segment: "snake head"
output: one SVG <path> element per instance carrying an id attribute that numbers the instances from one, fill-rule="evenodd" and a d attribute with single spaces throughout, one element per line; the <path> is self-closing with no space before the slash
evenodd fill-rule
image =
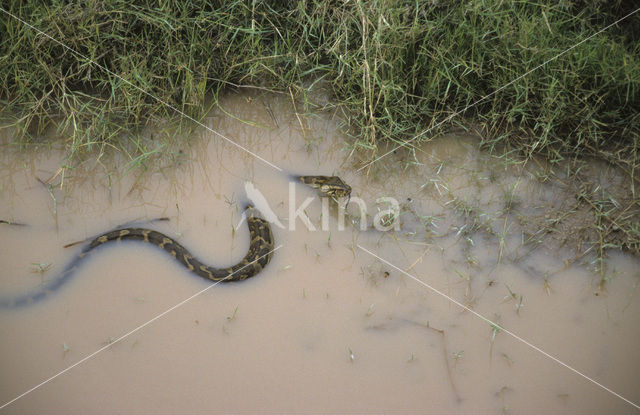
<path id="1" fill-rule="evenodd" d="M 303 183 L 311 187 L 319 190 L 323 195 L 335 197 L 337 198 L 350 196 L 352 188 L 344 182 L 340 177 L 336 176 L 299 176 L 299 180 Z"/>

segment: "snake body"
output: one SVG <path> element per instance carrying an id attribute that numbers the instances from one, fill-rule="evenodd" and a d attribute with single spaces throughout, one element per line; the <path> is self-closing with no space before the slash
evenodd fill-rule
<path id="1" fill-rule="evenodd" d="M 255 215 L 255 209 L 250 206 L 247 210 L 247 222 L 250 234 L 250 243 L 248 252 L 241 261 L 227 268 L 218 268 L 205 264 L 195 257 L 182 245 L 172 238 L 160 232 L 144 228 L 119 228 L 96 237 L 82 249 L 80 253 L 68 264 L 59 276 L 48 281 L 35 292 L 12 298 L 0 298 L 0 308 L 15 308 L 35 303 L 42 300 L 55 291 L 70 279 L 84 257 L 94 249 L 112 241 L 133 240 L 145 242 L 157 246 L 170 254 L 190 271 L 201 277 L 212 281 L 221 282 L 241 281 L 259 274 L 268 264 L 273 256 L 274 246 L 274 240 L 271 228 L 267 221 Z M 337 197 L 350 196 L 351 188 L 347 185 L 337 176 L 294 176 L 299 180 L 310 187 L 318 189 L 324 195 Z"/>
<path id="2" fill-rule="evenodd" d="M 269 223 L 261 218 L 250 216 L 247 220 L 250 233 L 250 243 L 248 252 L 240 262 L 228 268 L 216 268 L 205 264 L 195 257 L 182 245 L 167 235 L 153 230 L 141 228 L 128 228 L 115 230 L 104 234 L 96 238 L 88 245 L 88 249 L 80 255 L 85 255 L 88 251 L 108 242 L 126 240 L 137 240 L 153 244 L 169 253 L 192 272 L 204 278 L 214 281 L 240 281 L 257 275 L 270 261 L 273 253 L 274 241 Z"/>

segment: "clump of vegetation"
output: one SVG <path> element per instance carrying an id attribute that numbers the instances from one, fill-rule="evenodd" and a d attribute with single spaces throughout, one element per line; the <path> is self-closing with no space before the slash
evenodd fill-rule
<path id="1" fill-rule="evenodd" d="M 139 133 L 149 120 L 175 117 L 177 110 L 198 121 L 209 110 L 204 103 L 226 91 L 248 86 L 288 92 L 304 103 L 308 111 L 319 110 L 309 94 L 320 80 L 333 94 L 331 106 L 339 111 L 354 146 L 365 149 L 364 156 L 373 160 L 383 144 L 429 139 L 455 125 L 479 130 L 488 149 L 513 148 L 526 156 L 542 155 L 553 161 L 596 156 L 628 172 L 632 206 L 639 205 L 635 190 L 640 126 L 640 13 L 635 13 L 631 3 L 614 0 L 602 11 L 599 0 L 523 2 L 358 1 L 319 0 L 274 2 L 177 0 L 132 2 L 120 0 L 88 0 L 78 3 L 7 0 L 0 11 L 0 116 L 18 128 L 17 144 L 28 145 L 39 141 L 46 126 L 56 126 L 68 151 L 70 168 L 82 156 L 100 157 L 107 148 L 121 149 L 141 164 L 157 145 Z M 638 218 L 614 225 L 640 241 Z M 597 32 L 624 17 L 605 31 Z"/>

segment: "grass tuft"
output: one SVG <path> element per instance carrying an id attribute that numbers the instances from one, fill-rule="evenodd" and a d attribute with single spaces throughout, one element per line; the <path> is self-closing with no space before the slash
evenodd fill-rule
<path id="1" fill-rule="evenodd" d="M 187 123 L 173 108 L 199 121 L 209 109 L 206 104 L 226 92 L 248 87 L 288 93 L 304 104 L 304 112 L 331 108 L 339 113 L 354 146 L 370 161 L 382 147 L 420 137 L 419 143 L 458 126 L 479 131 L 486 149 L 515 149 L 526 156 L 541 155 L 554 162 L 594 156 L 623 169 L 628 175 L 632 205 L 637 206 L 638 144 L 640 137 L 640 12 L 633 15 L 554 59 L 558 55 L 635 10 L 632 2 L 613 0 L 603 10 L 600 0 L 523 2 L 484 1 L 476 2 L 306 0 L 277 2 L 179 0 L 130 2 L 122 0 L 85 0 L 81 5 L 31 0 L 6 0 L 0 15 L 0 117 L 17 130 L 16 146 L 40 145 L 47 127 L 59 133 L 46 135 L 62 141 L 68 153 L 67 167 L 71 168 L 88 156 L 98 160 L 114 148 L 132 160 L 128 168 L 142 166 L 167 149 L 144 135 L 145 127 L 155 120 L 175 119 Z M 634 218 L 614 226 L 636 240 L 623 246 L 638 246 L 640 224 Z M 332 93 L 331 105 L 315 104 L 311 91 L 321 85 Z M 164 140 L 177 139 L 178 134 L 167 134 Z"/>

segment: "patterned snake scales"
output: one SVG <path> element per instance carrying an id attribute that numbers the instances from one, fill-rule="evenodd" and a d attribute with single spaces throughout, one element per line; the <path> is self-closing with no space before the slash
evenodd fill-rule
<path id="1" fill-rule="evenodd" d="M 195 257 L 182 245 L 172 238 L 162 233 L 150 229 L 140 228 L 121 228 L 102 234 L 83 247 L 82 251 L 67 265 L 60 275 L 44 283 L 37 291 L 11 298 L 0 298 L 0 308 L 15 308 L 35 303 L 46 298 L 68 281 L 83 259 L 90 251 L 111 241 L 134 240 L 150 243 L 162 249 L 170 254 L 179 262 L 192 272 L 211 281 L 222 282 L 241 281 L 259 274 L 268 264 L 272 257 L 274 249 L 274 238 L 269 222 L 256 216 L 256 209 L 250 206 L 246 209 L 250 238 L 250 244 L 248 252 L 240 262 L 227 268 L 218 268 L 205 264 Z M 313 188 L 318 189 L 321 194 L 336 197 L 350 196 L 351 188 L 336 176 L 293 176 L 299 181 Z"/>

